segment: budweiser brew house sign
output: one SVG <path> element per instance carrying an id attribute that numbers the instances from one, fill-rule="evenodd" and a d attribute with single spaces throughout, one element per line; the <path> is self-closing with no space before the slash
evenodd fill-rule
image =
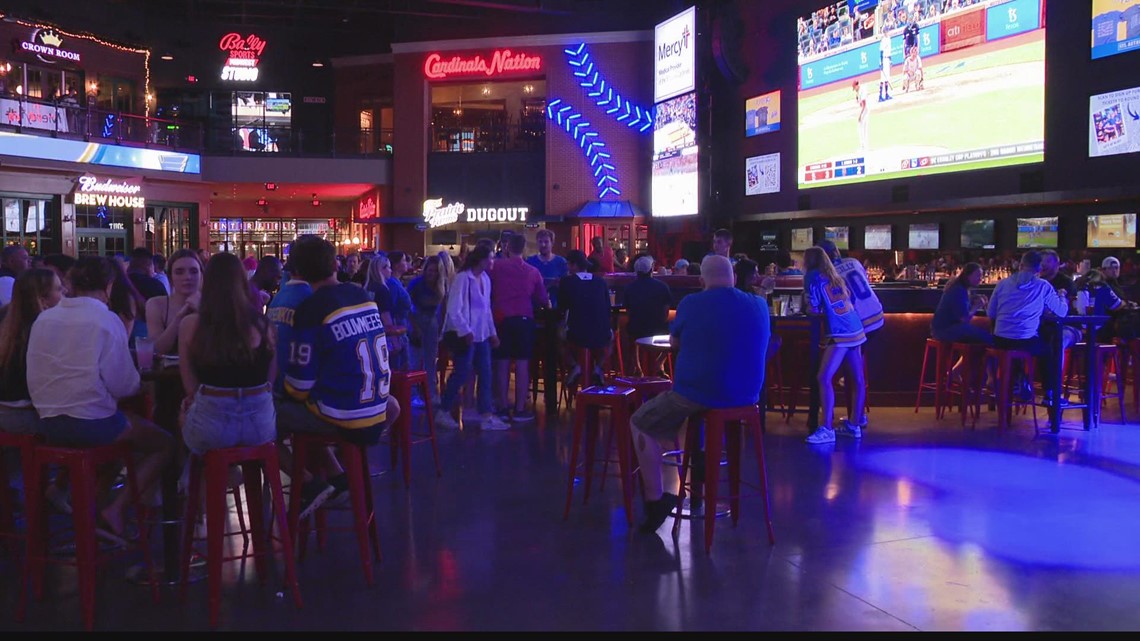
<path id="1" fill-rule="evenodd" d="M 254 34 L 243 36 L 235 31 L 221 37 L 218 48 L 227 55 L 227 60 L 221 72 L 221 80 L 252 82 L 257 81 L 259 74 L 258 64 L 266 46 L 266 41 Z"/>
<path id="2" fill-rule="evenodd" d="M 145 207 L 145 199 L 142 193 L 141 179 L 133 179 L 103 178 L 87 174 L 78 178 L 74 194 L 74 204 L 124 208 L 138 208 Z"/>
<path id="3" fill-rule="evenodd" d="M 542 60 L 540 56 L 519 52 L 514 52 L 509 49 L 496 50 L 488 56 L 478 55 L 471 57 L 464 57 L 457 55 L 447 56 L 438 52 L 430 54 L 426 59 L 424 65 L 424 72 L 427 79 L 440 80 L 461 77 L 491 77 L 505 75 L 521 75 L 538 73 L 542 68 Z"/>

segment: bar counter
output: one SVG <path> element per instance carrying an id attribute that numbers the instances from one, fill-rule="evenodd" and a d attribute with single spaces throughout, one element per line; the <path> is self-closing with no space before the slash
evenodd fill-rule
<path id="1" fill-rule="evenodd" d="M 885 325 L 873 334 L 864 349 L 867 366 L 868 406 L 911 406 L 915 403 L 926 339 L 930 336 L 929 327 L 943 289 L 925 282 L 896 282 L 872 285 L 884 307 Z M 808 401 L 808 383 L 812 375 L 809 365 L 795 346 L 802 343 L 802 337 L 788 337 L 780 353 L 780 363 L 785 387 L 800 387 L 795 403 L 801 409 L 806 408 Z M 670 275 L 654 277 L 669 285 L 674 297 L 674 306 L 687 295 L 701 290 L 700 276 Z M 776 288 L 771 296 L 799 296 L 802 291 L 802 278 L 798 276 L 777 277 Z M 635 278 L 634 274 L 606 274 L 607 282 L 613 291 L 616 306 L 621 306 L 623 287 Z M 972 321 L 980 327 L 989 328 L 989 320 L 982 315 Z M 993 286 L 983 285 L 976 290 L 989 296 Z M 616 320 L 619 329 L 624 327 L 625 315 L 621 312 Z M 769 397 L 769 404 L 779 403 L 779 394 Z M 842 406 L 843 400 L 841 396 L 838 401 Z"/>

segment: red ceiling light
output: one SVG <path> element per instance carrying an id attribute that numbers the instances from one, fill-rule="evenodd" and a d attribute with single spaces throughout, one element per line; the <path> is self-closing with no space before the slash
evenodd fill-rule
<path id="1" fill-rule="evenodd" d="M 268 204 L 268 200 L 264 197 L 260 197 L 256 202 L 257 205 L 261 207 L 266 207 Z"/>
<path id="2" fill-rule="evenodd" d="M 273 182 L 267 182 L 263 184 L 266 191 L 277 191 L 278 187 L 277 183 Z"/>
<path id="3" fill-rule="evenodd" d="M 185 77 L 186 81 L 192 84 L 194 84 L 198 83 L 198 79 L 197 76 L 193 75 L 189 75 Z"/>
<path id="4" fill-rule="evenodd" d="M 319 207 L 321 204 L 320 200 L 317 198 L 317 194 L 313 192 L 312 197 L 312 201 L 311 203 L 313 207 Z"/>

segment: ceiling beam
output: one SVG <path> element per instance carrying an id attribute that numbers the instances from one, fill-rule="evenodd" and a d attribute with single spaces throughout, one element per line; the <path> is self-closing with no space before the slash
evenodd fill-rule
<path id="1" fill-rule="evenodd" d="M 490 1 L 486 0 L 425 0 L 429 3 L 471 7 L 494 10 L 499 10 L 520 13 L 535 13 L 553 15 L 573 15 L 571 11 L 548 9 L 542 7 L 540 2 L 532 6 Z"/>

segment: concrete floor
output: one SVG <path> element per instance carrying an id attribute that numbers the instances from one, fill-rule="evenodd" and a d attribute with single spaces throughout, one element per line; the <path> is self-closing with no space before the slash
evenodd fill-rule
<path id="1" fill-rule="evenodd" d="M 219 630 L 913 630 L 1140 630 L 1140 512 L 1140 424 L 1120 424 L 1118 411 L 1106 410 L 1102 427 L 1089 433 L 1078 428 L 1076 411 L 1058 436 L 1035 435 L 1029 418 L 1017 417 L 1012 430 L 998 434 L 995 415 L 986 412 L 976 430 L 961 430 L 956 415 L 937 421 L 932 409 L 873 408 L 866 437 L 825 446 L 807 446 L 802 416 L 787 422 L 772 412 L 765 440 L 776 546 L 767 544 L 758 496 L 745 499 L 738 528 L 719 518 L 711 555 L 705 556 L 702 529 L 686 520 L 676 541 L 665 527 L 655 536 L 629 530 L 615 479 L 583 507 L 579 485 L 569 520 L 563 521 L 569 442 L 568 415 L 486 434 L 474 429 L 440 435 L 443 476 L 434 478 L 429 445 L 414 446 L 412 489 L 388 471 L 387 446 L 374 447 L 371 462 L 383 555 L 373 588 L 366 588 L 352 532 L 332 532 L 323 552 L 313 542 L 299 569 L 305 608 L 297 610 L 288 596 L 278 597 L 280 571 L 261 587 L 251 566 L 228 565 Z M 205 581 L 193 584 L 183 604 L 175 588 L 164 588 L 160 605 L 151 603 L 148 591 L 123 579 L 130 558 L 107 565 L 100 578 L 96 630 L 208 630 Z M 9 555 L 0 558 L 0 628 L 17 632 L 82 629 L 73 569 L 50 569 L 47 600 L 33 605 L 24 624 L 14 622 L 18 571 Z M 756 479 L 756 465 L 745 462 L 745 479 Z M 348 513 L 330 513 L 331 523 L 347 523 Z"/>

